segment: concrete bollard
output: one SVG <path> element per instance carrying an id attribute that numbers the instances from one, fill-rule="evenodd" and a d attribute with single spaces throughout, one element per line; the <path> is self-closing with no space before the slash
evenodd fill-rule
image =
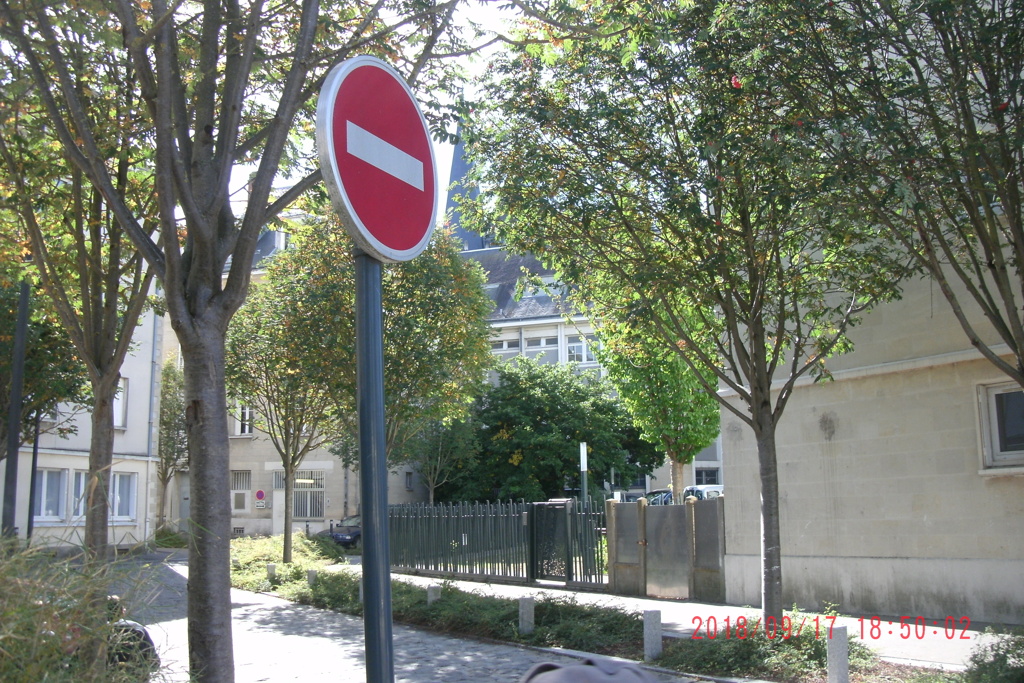
<path id="1" fill-rule="evenodd" d="M 831 636 L 828 640 L 827 649 L 827 661 L 828 683 L 849 683 L 849 657 L 848 628 L 844 626 L 834 626 L 831 630 Z"/>
<path id="2" fill-rule="evenodd" d="M 307 583 L 310 588 L 314 587 L 316 583 L 318 575 L 318 571 L 315 569 L 308 569 L 307 572 Z"/>
<path id="3" fill-rule="evenodd" d="M 440 599 L 441 593 L 441 585 L 429 585 L 427 588 L 427 604 L 430 605 Z"/>
<path id="4" fill-rule="evenodd" d="M 364 601 L 364 582 L 362 577 L 360 574 L 359 587 L 359 602 L 362 604 Z"/>
<path id="5" fill-rule="evenodd" d="M 533 634 L 535 625 L 534 610 L 535 600 L 533 596 L 525 596 L 519 598 L 519 633 L 523 635 Z"/>
<path id="6" fill-rule="evenodd" d="M 661 614 L 660 610 L 644 610 L 643 615 L 644 637 L 644 657 L 645 661 L 652 661 L 658 659 L 662 653 L 662 633 Z"/>
<path id="7" fill-rule="evenodd" d="M 273 563 L 267 563 L 267 577 L 270 582 L 274 581 L 276 577 L 276 565 Z"/>

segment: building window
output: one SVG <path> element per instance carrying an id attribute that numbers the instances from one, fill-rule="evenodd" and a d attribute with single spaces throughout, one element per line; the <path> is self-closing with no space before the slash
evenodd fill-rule
<path id="1" fill-rule="evenodd" d="M 67 485 L 67 470 L 59 469 L 38 469 L 35 487 L 35 498 L 33 514 L 38 521 L 62 521 L 65 517 L 65 513 Z"/>
<path id="2" fill-rule="evenodd" d="M 112 521 L 134 521 L 136 517 L 136 487 L 137 475 L 133 473 L 120 473 L 115 472 L 113 476 L 111 496 Z"/>
<path id="3" fill-rule="evenodd" d="M 558 343 L 558 337 L 546 337 L 544 338 L 535 338 L 527 340 L 527 348 L 552 347 L 557 347 Z"/>
<path id="4" fill-rule="evenodd" d="M 232 510 L 246 512 L 249 508 L 249 497 L 251 489 L 251 471 L 247 470 L 231 470 L 231 490 Z"/>
<path id="5" fill-rule="evenodd" d="M 125 429 L 127 424 L 128 386 L 128 379 L 123 376 L 120 380 L 113 402 L 113 410 L 114 428 Z"/>
<path id="6" fill-rule="evenodd" d="M 597 360 L 593 350 L 596 343 L 596 338 L 592 335 L 583 336 L 577 335 L 567 337 L 567 362 L 572 363 L 593 363 Z"/>
<path id="7" fill-rule="evenodd" d="M 322 519 L 324 515 L 325 493 L 325 472 L 321 470 L 297 470 L 295 476 L 293 495 L 293 518 L 317 518 Z M 283 470 L 276 470 L 274 474 L 274 488 L 279 490 L 284 488 L 285 479 Z"/>
<path id="8" fill-rule="evenodd" d="M 89 490 L 89 483 L 90 479 L 87 471 L 77 470 L 73 474 L 72 495 L 72 518 L 81 518 L 85 516 L 87 507 Z"/>
<path id="9" fill-rule="evenodd" d="M 232 537 L 241 537 L 245 535 L 245 531 L 244 527 L 232 527 Z"/>
<path id="10" fill-rule="evenodd" d="M 406 490 L 411 491 L 413 490 L 413 472 L 405 472 L 405 486 Z"/>
<path id="11" fill-rule="evenodd" d="M 493 341 L 491 344 L 492 351 L 497 353 L 518 351 L 520 348 L 520 342 L 517 338 L 513 340 L 509 340 Z"/>
<path id="12" fill-rule="evenodd" d="M 252 406 L 243 404 L 239 404 L 238 409 L 237 426 L 236 435 L 252 435 L 254 432 L 254 426 L 255 412 Z"/>
<path id="13" fill-rule="evenodd" d="M 1024 466 L 1024 393 L 1016 383 L 980 387 L 980 401 L 983 425 L 984 463 L 985 468 L 1014 467 Z"/>
<path id="14" fill-rule="evenodd" d="M 698 468 L 695 472 L 697 485 L 719 485 L 719 468 Z"/>

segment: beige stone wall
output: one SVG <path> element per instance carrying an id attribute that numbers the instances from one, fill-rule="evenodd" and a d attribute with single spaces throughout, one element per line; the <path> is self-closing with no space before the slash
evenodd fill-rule
<path id="1" fill-rule="evenodd" d="M 928 287 L 917 287 L 898 303 L 874 312 L 855 336 L 856 352 L 831 364 L 837 380 L 798 388 L 785 411 L 777 432 L 785 603 L 818 608 L 831 601 L 847 612 L 968 617 L 980 621 L 1017 621 L 1024 615 L 1024 480 L 1022 470 L 983 471 L 978 386 L 1006 381 L 994 367 L 965 350 L 968 345 L 939 300 L 930 308 Z M 728 482 L 726 517 L 728 601 L 741 604 L 760 604 L 760 536 L 757 456 L 752 431 L 733 415 L 723 412 L 724 477 Z"/>

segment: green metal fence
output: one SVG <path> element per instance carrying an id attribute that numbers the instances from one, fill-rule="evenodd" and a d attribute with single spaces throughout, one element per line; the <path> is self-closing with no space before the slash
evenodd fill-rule
<path id="1" fill-rule="evenodd" d="M 574 499 L 542 503 L 504 502 L 427 505 L 421 504 L 391 506 L 389 510 L 390 528 L 391 564 L 395 570 L 456 577 L 529 583 L 541 579 L 592 588 L 604 588 L 606 584 L 605 524 L 604 507 L 600 500 L 584 506 Z"/>
<path id="2" fill-rule="evenodd" d="M 389 507 L 391 556 L 391 564 L 394 569 L 461 577 L 528 582 L 529 538 L 527 523 L 528 503 L 498 502 L 427 505 L 423 504 L 399 505 Z"/>

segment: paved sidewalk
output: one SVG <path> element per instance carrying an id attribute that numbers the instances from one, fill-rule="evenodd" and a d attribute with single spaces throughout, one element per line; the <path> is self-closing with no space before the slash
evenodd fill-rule
<path id="1" fill-rule="evenodd" d="M 232 590 L 235 680 L 241 683 L 269 682 L 274 683 L 357 683 L 365 681 L 363 627 L 361 618 L 296 604 L 268 595 Z M 516 683 L 534 664 L 542 662 L 577 662 L 577 658 L 549 651 L 444 636 L 395 624 L 394 628 L 395 676 L 396 683 Z M 188 679 L 186 600 L 187 559 L 183 553 L 155 553 L 140 557 L 140 574 L 147 577 L 153 593 L 145 598 L 150 603 L 132 615 L 147 625 L 164 665 L 160 682 L 186 683 Z M 655 678 L 663 683 L 692 683 L 693 679 L 654 672 Z"/>

